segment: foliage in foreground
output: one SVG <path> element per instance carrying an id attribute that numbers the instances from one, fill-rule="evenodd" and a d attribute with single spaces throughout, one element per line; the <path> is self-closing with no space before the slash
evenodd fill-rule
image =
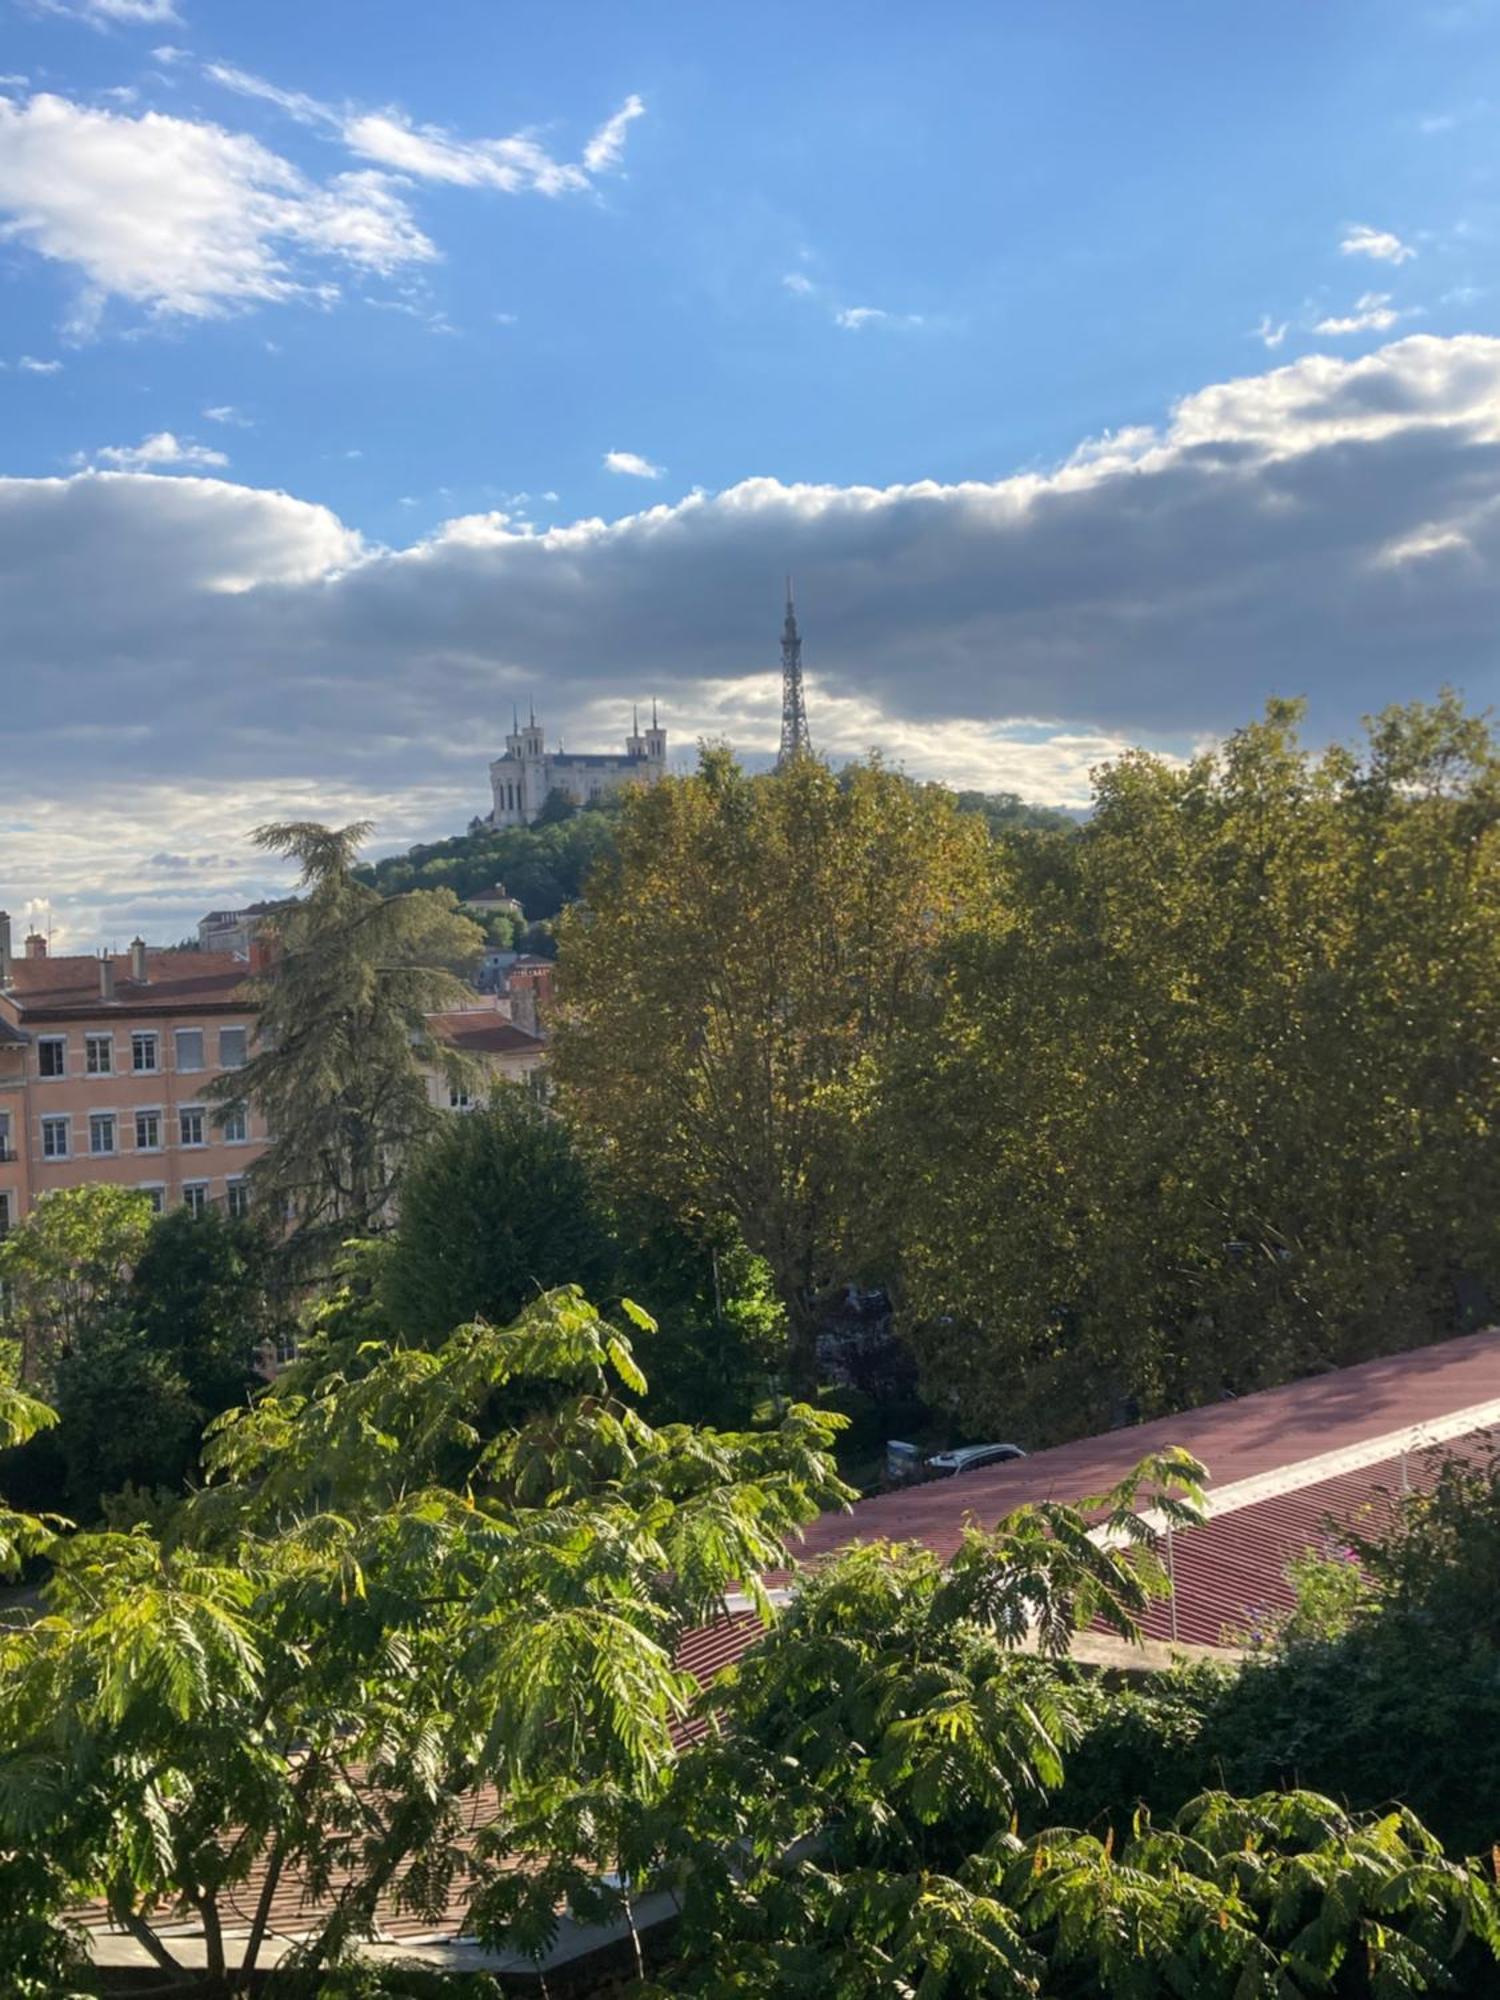
<path id="1" fill-rule="evenodd" d="M 1139 1690 L 1079 1689 L 1086 1724 L 1058 1805 L 1093 1830 L 1123 1832 L 1138 1802 L 1161 1814 L 1176 1811 L 1194 1792 L 1214 1784 L 1245 1792 L 1300 1784 L 1331 1794 L 1354 1810 L 1376 1811 L 1399 1799 L 1453 1852 L 1487 1854 L 1500 1842 L 1500 1619 L 1494 1582 L 1500 1574 L 1500 1456 L 1472 1463 L 1448 1457 L 1433 1489 L 1379 1504 L 1366 1526 L 1340 1529 L 1340 1538 L 1357 1557 L 1364 1590 L 1342 1593 L 1343 1618 L 1331 1618 L 1320 1566 L 1348 1576 L 1348 1562 L 1303 1563 L 1303 1610 L 1242 1674 L 1197 1670 Z"/>
<path id="2" fill-rule="evenodd" d="M 614 1391 L 641 1386 L 628 1343 L 573 1290 L 542 1297 L 511 1327 L 464 1326 L 436 1351 L 384 1348 L 222 1421 L 208 1449 L 209 1484 L 176 1515 L 171 1535 L 26 1533 L 55 1563 L 40 1620 L 0 1634 L 0 1849 L 40 1857 L 69 1897 L 98 1896 L 166 1972 L 175 1964 L 155 1919 L 180 1905 L 200 1919 L 213 1972 L 225 1971 L 224 1911 L 260 1862 L 244 1966 L 260 1957 L 277 1882 L 298 1876 L 322 1895 L 322 1910 L 294 1961 L 302 1971 L 337 1963 L 370 1928 L 381 1896 L 433 1913 L 452 1890 L 481 1892 L 501 1857 L 462 1848 L 476 1793 L 493 1786 L 520 1807 L 562 1783 L 649 1796 L 672 1761 L 672 1729 L 696 1690 L 672 1658 L 679 1634 L 715 1615 L 727 1590 L 778 1562 L 796 1526 L 845 1493 L 832 1472 L 828 1419 L 794 1408 L 776 1429 L 742 1436 L 647 1425 Z M 510 1397 L 531 1410 L 522 1422 L 497 1425 L 490 1413 Z"/>
<path id="3" fill-rule="evenodd" d="M 1099 1682 L 1016 1655 L 1017 1609 L 1043 1572 L 1056 1592 L 1052 1644 L 1095 1616 L 1128 1633 L 1159 1576 L 1130 1568 L 1131 1550 L 1085 1554 L 1071 1510 L 1020 1510 L 991 1534 L 972 1533 L 949 1570 L 915 1550 L 860 1549 L 810 1583 L 778 1628 L 716 1693 L 721 1727 L 687 1756 L 659 1811 L 641 1828 L 640 1866 L 670 1883 L 684 1905 L 680 1958 L 653 1990 L 719 2000 L 735 1995 L 924 1996 L 924 2000 L 1033 1995 L 1243 2000 L 1244 1995 L 1398 1995 L 1482 1987 L 1500 1955 L 1500 1904 L 1490 1871 L 1452 1860 L 1406 1807 L 1360 1816 L 1313 1792 L 1275 1790 L 1242 1799 L 1212 1787 L 1161 1817 L 1118 1806 L 1096 1830 L 1059 1825 L 1053 1798 L 1089 1725 L 1106 1729 L 1116 1694 Z M 1179 1522 L 1195 1510 L 1190 1461 L 1143 1467 L 1144 1485 L 1111 1496 L 1114 1533 L 1144 1500 L 1177 1499 Z"/>

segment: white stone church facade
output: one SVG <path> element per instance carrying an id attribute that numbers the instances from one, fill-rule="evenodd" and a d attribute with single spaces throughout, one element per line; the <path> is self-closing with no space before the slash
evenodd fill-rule
<path id="1" fill-rule="evenodd" d="M 554 790 L 577 806 L 631 784 L 653 783 L 666 773 L 667 731 L 658 725 L 654 702 L 651 725 L 643 733 L 637 724 L 626 741 L 625 754 L 547 751 L 534 712 L 524 728 L 517 721 L 506 741 L 506 753 L 489 765 L 493 807 L 487 822 L 494 827 L 531 825 Z"/>

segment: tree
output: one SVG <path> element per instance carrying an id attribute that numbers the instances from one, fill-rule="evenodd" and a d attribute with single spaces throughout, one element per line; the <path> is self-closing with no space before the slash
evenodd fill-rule
<path id="1" fill-rule="evenodd" d="M 55 1370 L 54 1399 L 60 1421 L 51 1441 L 64 1469 L 67 1508 L 80 1521 L 97 1522 L 102 1502 L 128 1484 L 178 1494 L 197 1459 L 204 1425 L 260 1386 L 254 1367 L 257 1350 L 275 1327 L 265 1288 L 270 1245 L 255 1227 L 211 1210 L 201 1218 L 180 1207 L 154 1220 L 132 1269 L 112 1296 L 103 1296 Z"/>
<path id="2" fill-rule="evenodd" d="M 796 1408 L 774 1429 L 746 1435 L 648 1426 L 615 1392 L 641 1386 L 629 1343 L 570 1288 L 537 1299 L 511 1327 L 462 1327 L 437 1350 L 364 1344 L 346 1367 L 295 1375 L 215 1428 L 204 1487 L 175 1514 L 171 1533 L 77 1535 L 56 1541 L 44 1619 L 0 1631 L 0 1853 L 21 1850 L 45 1865 L 59 1899 L 99 1896 L 171 1979 L 180 1971 L 161 1919 L 182 1907 L 201 1924 L 212 1979 L 241 1991 L 262 1952 L 276 1886 L 295 1872 L 322 1890 L 321 1910 L 294 1962 L 308 1982 L 371 1932 L 382 1897 L 398 1892 L 410 1909 L 432 1910 L 464 1869 L 477 1911 L 508 1863 L 486 1840 L 464 1858 L 476 1787 L 490 1786 L 524 1817 L 561 1789 L 588 1787 L 644 1801 L 658 1793 L 672 1762 L 672 1731 L 696 1690 L 672 1658 L 680 1635 L 722 1611 L 726 1593 L 785 1560 L 786 1537 L 820 1508 L 845 1496 L 827 1451 L 832 1421 Z M 247 1937 L 230 1945 L 223 1920 L 258 1865 Z M 522 1422 L 496 1427 L 490 1413 L 509 1396 L 531 1406 Z"/>
<path id="3" fill-rule="evenodd" d="M 595 1297 L 610 1293 L 619 1256 L 586 1169 L 566 1129 L 523 1090 L 501 1083 L 482 1108 L 444 1122 L 416 1152 L 404 1184 L 381 1287 L 394 1323 L 427 1341 L 475 1317 L 506 1324 L 534 1296 L 572 1278 Z"/>
<path id="4" fill-rule="evenodd" d="M 775 777 L 746 778 L 725 752 L 706 751 L 696 777 L 668 780 L 629 795 L 616 823 L 618 859 L 591 878 L 587 902 L 561 917 L 554 1065 L 565 1110 L 605 1152 L 611 1178 L 625 1190 L 661 1200 L 692 1226 L 711 1228 L 724 1217 L 770 1266 L 789 1321 L 788 1370 L 799 1389 L 815 1380 L 819 1293 L 844 1270 L 849 1209 L 861 1175 L 860 1128 L 877 1059 L 921 992 L 936 936 L 985 896 L 988 841 L 981 821 L 958 812 L 950 797 L 871 764 L 837 776 L 811 757 Z"/>
<path id="5" fill-rule="evenodd" d="M 1171 1453 L 1144 1463 L 1110 1495 L 1072 1507 L 1021 1508 L 991 1531 L 972 1530 L 949 1569 L 925 1551 L 870 1545 L 810 1576 L 778 1626 L 709 1695 L 716 1723 L 684 1757 L 660 1801 L 626 1818 L 625 1848 L 639 1884 L 669 1888 L 683 1910 L 677 1954 L 650 1990 L 723 2000 L 732 1995 L 930 1996 L 930 2000 L 1102 1995 L 1139 2000 L 1167 1992 L 1207 2000 L 1320 1992 L 1396 1996 L 1438 1989 L 1485 1990 L 1500 1954 L 1500 1900 L 1488 1870 L 1450 1859 L 1409 1810 L 1354 1816 L 1326 1798 L 1295 1790 L 1242 1799 L 1208 1790 L 1159 1825 L 1146 1813 L 1127 1814 L 1124 1834 L 1057 1826 L 1051 1807 L 1084 1724 L 1086 1682 L 1017 1650 L 1030 1630 L 1056 1656 L 1074 1630 L 1096 1619 L 1130 1635 L 1149 1596 L 1165 1587 L 1144 1513 L 1188 1527 L 1201 1511 L 1200 1467 Z M 575 1849 L 554 1839 L 548 1856 L 517 1843 L 534 1861 L 495 1893 L 524 1918 L 564 1885 Z M 1100 1689 L 1095 1707 L 1107 1713 L 1119 1690 Z"/>
<path id="6" fill-rule="evenodd" d="M 21 1381 L 49 1390 L 57 1364 L 71 1352 L 84 1331 L 116 1308 L 134 1266 L 145 1250 L 154 1217 L 148 1196 L 138 1191 L 101 1182 L 49 1194 L 0 1243 L 0 1292 L 3 1296 L 3 1331 L 19 1343 Z"/>
<path id="7" fill-rule="evenodd" d="M 1182 767 L 1136 752 L 1098 774 L 1096 811 L 1075 833 L 1008 843 L 996 909 L 954 941 L 880 1080 L 881 1205 L 870 1226 L 896 1249 L 903 1327 L 918 1351 L 928 1392 L 979 1433 L 997 1425 L 1043 1438 L 1084 1434 L 1135 1409 L 1151 1415 L 1482 1325 L 1500 1291 L 1500 753 L 1487 726 L 1448 699 L 1379 717 L 1360 758 L 1340 747 L 1313 758 L 1297 742 L 1298 704 L 1272 703 L 1264 720 Z"/>
<path id="8" fill-rule="evenodd" d="M 339 1240 L 385 1229 L 407 1156 L 437 1123 L 426 1085 L 430 1069 L 458 1077 L 460 1062 L 430 1031 L 428 1015 L 462 1001 L 468 990 L 453 968 L 478 956 L 483 934 L 457 911 L 451 891 L 415 891 L 388 899 L 354 877 L 353 858 L 370 828 L 361 822 L 337 831 L 310 822 L 264 825 L 254 834 L 258 847 L 299 862 L 304 895 L 277 923 L 275 967 L 252 982 L 260 1008 L 256 1048 L 247 1065 L 212 1086 L 223 1112 L 254 1102 L 273 1136 L 251 1171 L 252 1190 L 267 1213 L 293 1219 L 286 1255 L 300 1268 L 324 1268 Z"/>
<path id="9" fill-rule="evenodd" d="M 420 1149 L 403 1185 L 397 1226 L 388 1241 L 376 1286 L 390 1323 L 427 1342 L 476 1317 L 503 1324 L 532 1298 L 574 1273 L 615 1318 L 621 1294 L 652 1298 L 656 1328 L 644 1345 L 652 1417 L 731 1424 L 744 1422 L 764 1395 L 784 1326 L 763 1265 L 729 1231 L 705 1246 L 659 1205 L 612 1201 L 564 1124 L 515 1087 L 501 1084 L 483 1109 L 446 1122 Z"/>

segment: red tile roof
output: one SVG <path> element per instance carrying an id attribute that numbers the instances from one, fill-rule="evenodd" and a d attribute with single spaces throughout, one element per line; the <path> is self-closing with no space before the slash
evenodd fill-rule
<path id="1" fill-rule="evenodd" d="M 1026 1458 L 865 1500 L 850 1514 L 825 1514 L 810 1526 L 801 1554 L 809 1558 L 855 1542 L 879 1539 L 923 1541 L 946 1558 L 956 1550 L 968 1518 L 991 1524 L 1020 1503 L 1052 1499 L 1071 1502 L 1107 1489 L 1149 1452 L 1182 1445 L 1207 1466 L 1213 1491 L 1338 1451 L 1352 1451 L 1406 1427 L 1434 1422 L 1500 1398 L 1500 1330 L 1492 1329 L 1422 1349 L 1382 1358 L 1269 1390 L 1048 1449 Z"/>
<path id="2" fill-rule="evenodd" d="M 139 983 L 132 978 L 130 954 L 108 955 L 114 974 L 114 994 L 107 1000 L 100 994 L 100 958 L 90 955 L 14 959 L 9 998 L 26 1018 L 82 1013 L 192 1011 L 201 1008 L 245 1007 L 251 1004 L 240 991 L 251 970 L 245 960 L 233 954 L 169 949 L 146 952 L 147 981 Z"/>
<path id="3" fill-rule="evenodd" d="M 523 1054 L 542 1051 L 546 1045 L 541 1039 L 525 1031 L 496 1012 L 476 1009 L 439 1013 L 429 1017 L 429 1023 L 434 1033 L 465 1054 Z"/>

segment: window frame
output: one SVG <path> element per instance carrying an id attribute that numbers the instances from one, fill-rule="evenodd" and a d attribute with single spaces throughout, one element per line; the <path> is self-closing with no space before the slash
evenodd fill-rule
<path id="1" fill-rule="evenodd" d="M 201 1150 L 208 1145 L 207 1111 L 203 1105 L 177 1106 L 178 1130 L 178 1146 L 187 1150 Z M 187 1137 L 187 1122 L 190 1118 L 196 1121 L 197 1138 Z"/>
<path id="2" fill-rule="evenodd" d="M 70 1160 L 73 1156 L 71 1143 L 72 1131 L 72 1120 L 68 1113 L 56 1114 L 43 1114 L 40 1119 L 41 1133 L 41 1156 L 44 1161 Z M 57 1150 L 50 1144 L 50 1137 L 60 1127 L 63 1137 L 62 1150 Z"/>
<path id="3" fill-rule="evenodd" d="M 131 1073 L 135 1075 L 152 1075 L 161 1073 L 161 1038 L 158 1030 L 134 1030 L 131 1035 Z M 138 1060 L 141 1054 L 148 1046 L 152 1057 L 149 1064 Z"/>
<path id="4" fill-rule="evenodd" d="M 220 1070 L 232 1072 L 246 1066 L 249 1059 L 250 1029 L 243 1025 L 232 1025 L 218 1029 L 218 1065 Z M 239 1036 L 241 1052 L 238 1062 L 229 1060 L 225 1050 L 225 1036 Z"/>
<path id="5" fill-rule="evenodd" d="M 166 1189 L 165 1183 L 139 1183 L 134 1191 L 144 1194 L 151 1200 L 154 1215 L 160 1215 L 165 1212 Z"/>
<path id="6" fill-rule="evenodd" d="M 249 1116 L 248 1105 L 232 1106 L 225 1112 L 220 1131 L 220 1136 L 223 1143 L 234 1145 L 242 1145 L 250 1143 Z"/>
<path id="7" fill-rule="evenodd" d="M 68 1074 L 68 1038 L 66 1034 L 50 1034 L 37 1037 L 38 1076 L 40 1080 L 52 1081 L 66 1078 Z M 45 1068 L 46 1057 L 57 1056 L 58 1067 L 54 1069 Z"/>
<path id="8" fill-rule="evenodd" d="M 86 1031 L 85 1036 L 85 1074 L 89 1076 L 103 1076 L 115 1074 L 114 1063 L 114 1037 L 111 1031 Z M 102 1065 L 95 1061 L 102 1049 L 104 1059 Z"/>
<path id="9" fill-rule="evenodd" d="M 119 1125 L 118 1114 L 113 1111 L 92 1111 L 88 1112 L 89 1152 L 90 1158 L 106 1158 L 118 1156 L 119 1150 Z M 96 1128 L 106 1124 L 109 1128 L 109 1146 L 101 1147 L 95 1144 Z"/>
<path id="10" fill-rule="evenodd" d="M 162 1137 L 162 1107 L 136 1107 L 134 1114 L 135 1122 L 135 1151 L 143 1153 L 160 1155 L 165 1149 Z M 156 1138 L 154 1143 L 142 1143 L 140 1136 L 142 1119 L 151 1119 L 155 1120 Z"/>
<path id="11" fill-rule="evenodd" d="M 182 1204 L 197 1219 L 202 1219 L 211 1207 L 210 1180 L 183 1181 L 181 1188 Z"/>
<path id="12" fill-rule="evenodd" d="M 225 1214 L 232 1220 L 246 1220 L 250 1213 L 250 1187 L 247 1175 L 226 1176 L 225 1189 Z"/>
<path id="13" fill-rule="evenodd" d="M 174 1070 L 180 1074 L 194 1074 L 203 1072 L 207 1066 L 206 1031 L 200 1027 L 177 1027 L 172 1030 Z M 184 1063 L 182 1059 L 182 1042 L 184 1037 L 197 1037 L 199 1060 L 195 1063 Z"/>

